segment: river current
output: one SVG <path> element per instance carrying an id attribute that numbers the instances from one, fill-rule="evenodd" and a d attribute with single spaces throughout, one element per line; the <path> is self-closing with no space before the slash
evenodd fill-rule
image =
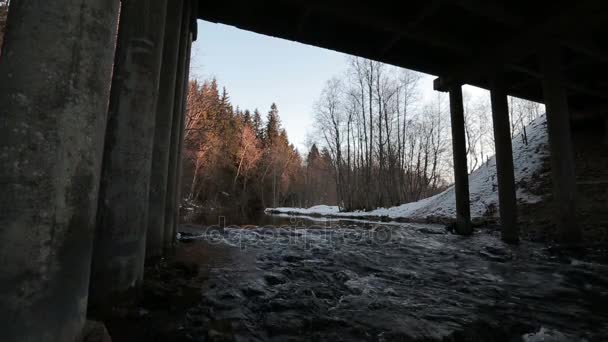
<path id="1" fill-rule="evenodd" d="M 442 226 L 409 224 L 338 221 L 311 221 L 300 218 L 276 218 L 264 225 L 229 227 L 208 227 L 187 225 L 181 226 L 178 258 L 196 262 L 204 279 L 201 290 L 202 300 L 188 311 L 184 325 L 191 340 L 234 341 L 593 341 L 605 341 L 608 337 L 608 265 L 591 257 L 593 251 L 571 251 L 563 248 L 523 242 L 515 247 L 501 242 L 496 232 L 486 228 L 467 238 L 451 234 Z"/>

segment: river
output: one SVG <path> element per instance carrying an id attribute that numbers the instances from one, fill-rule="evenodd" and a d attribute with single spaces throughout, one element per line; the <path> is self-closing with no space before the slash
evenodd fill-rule
<path id="1" fill-rule="evenodd" d="M 289 217 L 264 217 L 254 225 L 226 227 L 182 225 L 177 258 L 195 262 L 201 275 L 201 301 L 189 309 L 182 324 L 189 339 L 197 341 L 541 341 L 605 341 L 608 334 L 608 265 L 593 253 L 594 249 L 574 250 L 523 242 L 517 246 L 504 245 L 493 230 L 485 229 L 468 238 L 450 234 L 442 226 L 430 225 L 317 220 Z"/>

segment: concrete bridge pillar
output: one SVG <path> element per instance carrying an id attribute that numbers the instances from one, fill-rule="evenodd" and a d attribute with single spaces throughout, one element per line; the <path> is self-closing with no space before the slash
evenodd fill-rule
<path id="1" fill-rule="evenodd" d="M 187 101 L 187 97 L 189 85 L 189 75 L 191 56 L 191 45 L 193 40 L 191 36 L 187 52 L 186 74 L 184 79 L 185 81 L 185 92 L 183 98 L 183 110 L 178 148 L 177 160 L 175 167 L 175 194 L 174 194 L 176 205 L 174 212 L 174 222 L 172 234 L 174 242 L 176 242 L 176 235 L 179 224 L 180 214 L 180 207 L 182 199 L 182 184 L 183 150 L 185 131 L 186 119 Z M 194 24 L 196 26 L 196 20 Z"/>
<path id="2" fill-rule="evenodd" d="M 508 100 L 502 77 L 498 75 L 491 81 L 491 100 L 495 145 L 497 174 L 498 182 L 498 187 L 500 220 L 503 240 L 508 243 L 517 243 L 519 238 L 519 229 L 517 225 L 517 209 L 512 146 L 509 117 Z"/>
<path id="3" fill-rule="evenodd" d="M 0 258 L 2 265 L 0 276 L 0 316 L 2 341 L 76 341 L 81 332 L 86 316 L 91 257 L 102 155 L 114 51 L 119 0 L 92 0 L 88 1 L 64 0 L 44 1 L 36 0 L 11 2 L 7 33 L 0 62 L 0 231 Z"/>
<path id="4" fill-rule="evenodd" d="M 581 232 L 577 224 L 575 203 L 576 185 L 574 161 L 568 102 L 568 95 L 563 85 L 564 81 L 560 48 L 547 46 L 542 48 L 539 54 L 539 58 L 543 75 L 542 85 L 547 113 L 547 120 L 551 159 L 551 169 L 554 189 L 553 193 L 555 202 L 555 216 L 560 236 L 563 242 L 574 243 L 581 241 Z"/>
<path id="5" fill-rule="evenodd" d="M 456 232 L 462 235 L 472 235 L 472 230 L 470 214 L 470 205 L 466 143 L 465 132 L 464 111 L 462 87 L 459 83 L 448 86 L 450 102 L 451 123 L 452 137 L 455 187 L 456 209 L 457 213 Z"/>
<path id="6" fill-rule="evenodd" d="M 100 188 L 96 233 L 94 242 L 89 301 L 91 310 L 100 309 L 112 303 L 111 298 L 137 286 L 143 278 L 148 212 L 149 185 L 155 124 L 155 112 L 159 83 L 167 0 L 133 0 L 124 2 L 120 14 L 120 21 L 111 92 Z"/>
<path id="7" fill-rule="evenodd" d="M 185 113 L 187 98 L 189 75 L 190 58 L 192 41 L 191 24 L 193 20 L 192 1 L 185 1 L 184 5 L 183 18 L 181 32 L 176 85 L 171 141 L 166 197 L 164 249 L 169 252 L 173 249 L 180 203 L 178 187 L 180 182 L 179 175 L 181 160 L 181 144 L 185 122 Z"/>
<path id="8" fill-rule="evenodd" d="M 159 91 L 156 112 L 155 128 L 150 182 L 148 220 L 148 231 L 146 243 L 146 258 L 153 258 L 162 256 L 164 246 L 165 224 L 165 216 L 169 162 L 169 151 L 170 151 L 177 77 L 178 71 L 178 60 L 183 14 L 184 0 L 171 0 L 167 8 L 167 13 Z"/>

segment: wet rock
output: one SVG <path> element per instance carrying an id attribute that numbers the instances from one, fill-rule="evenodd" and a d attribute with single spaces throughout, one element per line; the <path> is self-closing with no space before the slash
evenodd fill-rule
<path id="1" fill-rule="evenodd" d="M 423 228 L 417 229 L 418 232 L 425 234 L 446 235 L 448 232 L 449 231 L 445 228 L 441 228 L 437 229 L 425 227 Z"/>
<path id="2" fill-rule="evenodd" d="M 212 342 L 231 342 L 235 340 L 232 335 L 212 329 L 210 329 L 207 334 L 207 341 Z"/>
<path id="3" fill-rule="evenodd" d="M 274 311 L 278 312 L 285 311 L 292 309 L 294 309 L 293 301 L 285 299 L 286 298 L 275 298 L 264 304 L 265 311 Z"/>
<path id="4" fill-rule="evenodd" d="M 292 263 L 298 262 L 304 259 L 305 258 L 300 257 L 300 256 L 288 254 L 288 255 L 283 256 L 283 260 L 287 262 Z"/>
<path id="5" fill-rule="evenodd" d="M 86 321 L 82 334 L 82 342 L 112 342 L 112 338 L 110 336 L 108 331 L 103 323 L 98 321 L 94 321 L 88 320 L 90 321 Z"/>
<path id="6" fill-rule="evenodd" d="M 204 295 L 205 304 L 206 304 L 214 308 L 225 310 L 227 309 L 231 309 L 240 305 L 244 298 L 242 292 L 234 289 L 229 289 L 224 291 L 216 289 L 212 289 L 207 291 Z"/>
<path id="7" fill-rule="evenodd" d="M 197 276 L 199 272 L 199 268 L 197 264 L 193 263 L 177 262 L 173 262 L 169 267 L 173 268 L 175 271 L 180 272 L 186 277 L 191 278 Z"/>
<path id="8" fill-rule="evenodd" d="M 544 342 L 548 341 L 555 342 L 567 342 L 575 340 L 571 335 L 570 337 L 556 330 L 548 329 L 544 327 L 540 327 L 542 328 L 537 332 L 526 334 L 523 337 L 523 341 L 528 342 Z"/>
<path id="9" fill-rule="evenodd" d="M 506 262 L 512 260 L 513 256 L 511 252 L 503 248 L 490 246 L 486 246 L 478 253 L 483 257 L 492 261 L 499 262 Z"/>
<path id="10" fill-rule="evenodd" d="M 284 333 L 291 333 L 291 334 L 300 332 L 305 328 L 305 323 L 297 313 L 291 312 L 284 312 L 278 313 L 274 312 L 270 312 L 266 317 L 264 324 L 268 330 L 271 335 L 278 335 Z"/>
<path id="11" fill-rule="evenodd" d="M 386 295 L 391 296 L 397 296 L 397 292 L 392 288 L 391 289 L 390 287 L 386 289 L 382 292 Z"/>
<path id="12" fill-rule="evenodd" d="M 332 277 L 336 280 L 342 283 L 346 283 L 348 281 L 357 277 L 356 273 L 353 272 L 348 270 L 342 270 L 337 272 L 333 273 Z"/>
<path id="13" fill-rule="evenodd" d="M 532 327 L 526 324 L 507 321 L 491 323 L 489 322 L 477 320 L 464 326 L 450 334 L 447 338 L 444 339 L 445 342 L 507 342 L 522 341 L 522 336 L 527 331 L 531 331 Z M 541 341 L 554 342 L 551 338 L 547 340 L 540 340 Z"/>
<path id="14" fill-rule="evenodd" d="M 265 281 L 271 286 L 274 286 L 283 284 L 287 282 L 287 278 L 281 274 L 277 273 L 266 273 L 264 276 Z"/>
<path id="15" fill-rule="evenodd" d="M 255 280 L 247 283 L 244 288 L 241 289 L 241 291 L 245 297 L 253 297 L 265 295 L 267 291 L 266 290 L 266 285 L 263 280 Z"/>

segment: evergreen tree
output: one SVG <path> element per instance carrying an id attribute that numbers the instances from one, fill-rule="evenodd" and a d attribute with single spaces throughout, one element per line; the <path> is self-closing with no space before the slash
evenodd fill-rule
<path id="1" fill-rule="evenodd" d="M 252 120 L 251 113 L 250 111 L 246 109 L 243 113 L 243 121 L 245 125 L 250 125 L 252 124 Z"/>
<path id="2" fill-rule="evenodd" d="M 267 115 L 266 127 L 265 131 L 264 140 L 267 146 L 273 145 L 276 141 L 279 136 L 280 132 L 280 121 L 279 116 L 278 109 L 275 103 L 273 103 L 270 110 Z"/>
<path id="3" fill-rule="evenodd" d="M 308 154 L 307 159 L 307 166 L 310 168 L 314 167 L 317 162 L 320 158 L 320 154 L 316 144 L 313 144 Z"/>
<path id="4" fill-rule="evenodd" d="M 261 115 L 258 109 L 255 109 L 252 121 L 252 126 L 254 129 L 257 139 L 262 140 L 263 140 L 263 137 L 264 133 L 262 127 L 262 120 Z"/>

